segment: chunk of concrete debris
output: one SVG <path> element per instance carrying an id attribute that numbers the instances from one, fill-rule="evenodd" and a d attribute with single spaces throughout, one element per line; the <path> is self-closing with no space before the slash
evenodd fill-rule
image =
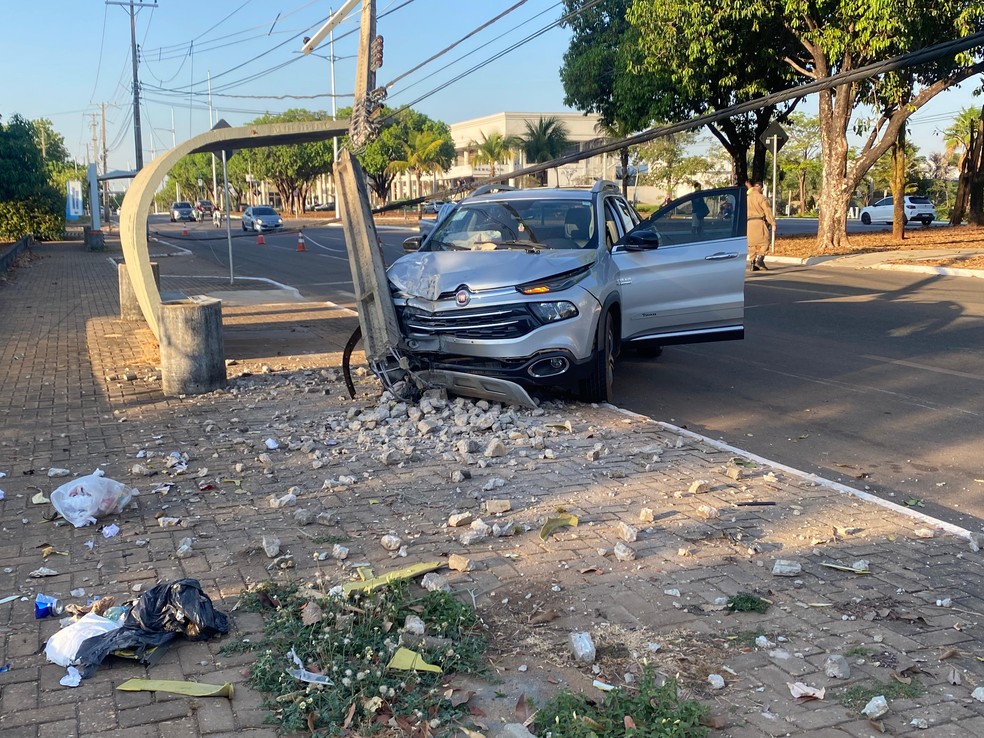
<path id="1" fill-rule="evenodd" d="M 54 467 L 50 467 L 47 472 L 47 476 L 50 478 L 65 477 L 70 475 L 71 471 L 69 469 Z"/>
<path id="2" fill-rule="evenodd" d="M 711 484 L 705 480 L 694 480 L 687 491 L 691 494 L 703 494 L 709 492 L 711 488 Z"/>
<path id="3" fill-rule="evenodd" d="M 586 632 L 576 632 L 570 634 L 569 640 L 572 653 L 575 660 L 582 663 L 594 663 L 596 656 L 596 648 L 590 633 Z"/>
<path id="4" fill-rule="evenodd" d="M 484 455 L 489 458 L 496 458 L 508 455 L 508 450 L 504 444 L 500 439 L 492 439 L 485 450 Z"/>
<path id="5" fill-rule="evenodd" d="M 466 469 L 453 469 L 450 474 L 450 481 L 457 484 L 465 481 L 471 478 L 471 472 Z"/>
<path id="6" fill-rule="evenodd" d="M 462 513 L 457 513 L 453 514 L 449 517 L 448 524 L 449 527 L 461 527 L 469 525 L 473 522 L 474 518 L 471 512 L 464 512 Z"/>
<path id="7" fill-rule="evenodd" d="M 826 659 L 824 669 L 827 677 L 837 679 L 849 679 L 851 675 L 851 669 L 847 660 L 843 655 L 837 654 L 832 654 Z"/>
<path id="8" fill-rule="evenodd" d="M 482 486 L 482 490 L 487 492 L 505 486 L 505 480 L 501 478 L 495 477 L 490 479 Z"/>
<path id="9" fill-rule="evenodd" d="M 624 542 L 637 542 L 639 534 L 639 529 L 623 521 L 620 521 L 617 526 L 618 535 Z"/>
<path id="10" fill-rule="evenodd" d="M 176 549 L 175 556 L 180 559 L 189 558 L 192 554 L 192 538 L 183 538 L 180 542 L 180 546 Z"/>
<path id="11" fill-rule="evenodd" d="M 886 714 L 889 709 L 886 698 L 882 695 L 878 695 L 870 700 L 867 704 L 860 712 L 870 719 L 874 720 Z"/>
<path id="12" fill-rule="evenodd" d="M 471 545 L 479 542 L 487 538 L 491 532 L 492 528 L 480 520 L 474 520 L 468 528 L 459 538 L 459 542 L 465 545 Z"/>
<path id="13" fill-rule="evenodd" d="M 154 474 L 154 471 L 142 464 L 138 463 L 131 466 L 131 473 L 136 476 L 150 476 Z"/>
<path id="14" fill-rule="evenodd" d="M 462 572 L 468 572 L 473 570 L 474 566 L 474 562 L 469 558 L 456 554 L 451 554 L 448 558 L 448 567 L 452 570 Z"/>
<path id="15" fill-rule="evenodd" d="M 315 521 L 319 524 L 326 526 L 331 526 L 335 524 L 335 516 L 331 513 L 326 511 L 317 514 Z"/>
<path id="16" fill-rule="evenodd" d="M 158 519 L 158 523 L 160 527 L 164 528 L 173 527 L 177 527 L 181 523 L 181 519 L 176 517 L 163 516 Z"/>
<path id="17" fill-rule="evenodd" d="M 507 499 L 494 499 L 492 500 L 488 500 L 483 504 L 486 514 L 502 514 L 511 511 L 511 501 Z"/>
<path id="18" fill-rule="evenodd" d="M 418 636 L 423 636 L 425 633 L 425 623 L 418 615 L 408 615 L 405 620 L 403 631 L 410 634 Z"/>
<path id="19" fill-rule="evenodd" d="M 970 532 L 969 539 L 969 548 L 974 552 L 979 552 L 984 545 L 984 533 L 974 532 Z"/>
<path id="20" fill-rule="evenodd" d="M 492 527 L 492 535 L 497 538 L 508 537 L 515 535 L 517 531 L 517 526 L 514 520 L 502 523 L 494 523 Z"/>
<path id="21" fill-rule="evenodd" d="M 333 559 L 340 560 L 344 560 L 348 558 L 349 554 L 349 549 L 342 545 L 338 544 L 334 544 L 332 550 L 331 555 Z"/>
<path id="22" fill-rule="evenodd" d="M 620 541 L 614 545 L 613 552 L 617 560 L 621 562 L 631 561 L 636 559 L 636 554 L 635 550 Z"/>
<path id="23" fill-rule="evenodd" d="M 281 542 L 279 538 L 271 536 L 263 536 L 262 541 L 262 547 L 267 557 L 272 559 L 277 557 L 280 553 L 281 547 Z"/>
<path id="24" fill-rule="evenodd" d="M 703 504 L 698 507 L 696 511 L 699 516 L 706 520 L 718 519 L 722 516 L 720 512 L 716 507 L 709 505 Z"/>
<path id="25" fill-rule="evenodd" d="M 741 468 L 736 466 L 728 466 L 725 471 L 726 475 L 731 479 L 735 481 L 740 481 L 742 478 L 743 472 Z"/>
<path id="26" fill-rule="evenodd" d="M 380 539 L 380 543 L 383 548 L 388 551 L 397 551 L 402 547 L 403 543 L 401 539 L 397 536 L 392 534 L 386 534 Z"/>
<path id="27" fill-rule="evenodd" d="M 924 539 L 932 539 L 935 534 L 933 530 L 929 528 L 918 528 L 914 530 L 914 534 L 917 538 Z"/>
<path id="28" fill-rule="evenodd" d="M 802 571 L 802 566 L 797 562 L 779 559 L 774 562 L 772 573 L 775 576 L 783 576 L 790 577 L 799 576 Z"/>
<path id="29" fill-rule="evenodd" d="M 433 572 L 429 572 L 423 576 L 420 583 L 422 587 L 428 591 L 450 591 L 450 586 L 447 577 Z"/>
<path id="30" fill-rule="evenodd" d="M 642 508 L 639 515 L 639 521 L 645 523 L 651 523 L 655 522 L 655 511 L 650 508 Z"/>
<path id="31" fill-rule="evenodd" d="M 721 690 L 726 686 L 726 682 L 722 676 L 718 674 L 710 674 L 707 679 L 711 689 L 716 690 Z"/>
<path id="32" fill-rule="evenodd" d="M 295 524 L 302 526 L 307 526 L 314 522 L 315 517 L 315 513 L 308 508 L 300 508 L 295 511 L 293 516 Z"/>
<path id="33" fill-rule="evenodd" d="M 399 464 L 405 457 L 402 453 L 394 449 L 389 449 L 380 454 L 380 462 L 387 466 L 394 466 Z"/>

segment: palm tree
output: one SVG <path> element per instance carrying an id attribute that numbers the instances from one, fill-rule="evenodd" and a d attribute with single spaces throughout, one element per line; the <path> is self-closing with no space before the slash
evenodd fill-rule
<path id="1" fill-rule="evenodd" d="M 488 164 L 490 168 L 490 177 L 496 177 L 496 164 L 508 161 L 514 151 L 522 146 L 522 139 L 513 135 L 507 137 L 497 131 L 487 136 L 481 131 L 482 142 L 471 141 L 468 147 L 476 149 L 475 162 L 479 164 Z"/>
<path id="2" fill-rule="evenodd" d="M 534 124 L 526 122 L 526 134 L 523 139 L 523 149 L 527 164 L 536 164 L 549 162 L 559 158 L 570 145 L 567 126 L 555 117 L 541 118 Z M 547 183 L 547 171 L 537 173 L 537 178 L 544 187 Z"/>
<path id="3" fill-rule="evenodd" d="M 963 163 L 968 151 L 971 132 L 976 127 L 981 115 L 980 111 L 968 107 L 961 110 L 954 119 L 950 127 L 943 132 L 946 152 L 950 156 L 959 151 L 959 158 L 957 164 L 958 171 L 962 171 Z"/>
<path id="4" fill-rule="evenodd" d="M 432 131 L 423 130 L 410 133 L 409 141 L 404 144 L 405 159 L 392 161 L 387 167 L 387 171 L 396 172 L 412 172 L 415 176 L 417 188 L 416 192 L 418 197 L 422 195 L 422 187 L 421 182 L 423 174 L 445 171 L 451 163 L 442 152 L 442 148 L 445 142 L 443 138 Z"/>

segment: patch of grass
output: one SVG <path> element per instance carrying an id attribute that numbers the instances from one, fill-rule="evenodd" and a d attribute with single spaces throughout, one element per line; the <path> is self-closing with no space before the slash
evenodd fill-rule
<path id="1" fill-rule="evenodd" d="M 255 645 L 257 654 L 249 685 L 269 695 L 266 704 L 282 733 L 302 732 L 318 736 L 368 734 L 394 720 L 406 734 L 438 736 L 450 732 L 452 721 L 467 714 L 466 705 L 451 705 L 440 684 L 447 673 L 480 672 L 485 644 L 482 626 L 472 609 L 445 592 L 430 592 L 415 598 L 408 583 L 398 582 L 370 593 L 354 593 L 348 597 L 319 595 L 309 590 L 299 592 L 296 585 L 264 584 L 241 597 L 241 608 L 262 612 L 266 619 L 263 641 Z M 393 670 L 386 668 L 395 650 L 403 645 L 417 652 L 426 662 L 441 667 L 444 673 Z M 326 686 L 299 681 L 285 671 L 295 669 L 290 653 L 295 653 L 309 671 L 325 675 L 334 685 Z M 426 639 L 404 644 L 402 629 L 408 616 L 417 616 L 424 622 Z"/>
<path id="2" fill-rule="evenodd" d="M 604 694 L 601 703 L 592 702 L 585 695 L 563 691 L 537 711 L 533 731 L 536 735 L 548 735 L 555 738 L 706 738 L 709 730 L 701 723 L 708 709 L 699 702 L 682 698 L 678 695 L 677 682 L 670 680 L 659 686 L 655 670 L 650 666 L 646 666 L 636 689 L 618 688 Z M 629 727 L 626 718 L 636 727 Z"/>
<path id="3" fill-rule="evenodd" d="M 223 655 L 231 655 L 251 652 L 255 650 L 259 647 L 257 643 L 246 640 L 240 640 L 224 643 L 219 649 L 219 653 Z"/>
<path id="4" fill-rule="evenodd" d="M 750 593 L 740 592 L 729 598 L 727 604 L 727 609 L 734 612 L 750 612 L 765 613 L 772 603 L 767 600 Z"/>
<path id="5" fill-rule="evenodd" d="M 311 537 L 312 543 L 316 545 L 332 545 L 345 543 L 349 540 L 348 537 L 336 535 L 320 535 Z"/>
<path id="6" fill-rule="evenodd" d="M 846 651 L 844 654 L 845 657 L 854 657 L 852 656 L 866 657 L 874 652 L 874 649 L 864 646 L 854 646 Z"/>
<path id="7" fill-rule="evenodd" d="M 924 693 L 925 687 L 914 677 L 909 685 L 894 681 L 876 682 L 872 684 L 858 684 L 835 691 L 835 695 L 843 705 L 851 709 L 860 710 L 874 697 L 882 695 L 889 701 L 899 698 L 916 698 Z"/>
<path id="8" fill-rule="evenodd" d="M 755 642 L 758 637 L 766 634 L 763 628 L 758 628 L 753 631 L 735 631 L 727 634 L 726 638 L 740 647 L 749 649 L 755 646 Z"/>

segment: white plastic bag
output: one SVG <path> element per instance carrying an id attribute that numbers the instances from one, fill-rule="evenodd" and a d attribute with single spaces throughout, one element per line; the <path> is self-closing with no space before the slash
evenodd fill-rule
<path id="1" fill-rule="evenodd" d="M 61 666 L 66 667 L 76 662 L 76 656 L 81 645 L 88 638 L 110 632 L 121 627 L 121 623 L 93 613 L 88 613 L 78 620 L 62 629 L 49 638 L 45 647 L 45 654 L 48 660 Z"/>
<path id="2" fill-rule="evenodd" d="M 99 471 L 76 479 L 57 488 L 51 493 L 50 498 L 53 505 L 63 518 L 78 528 L 95 522 L 97 518 L 122 512 L 138 491 L 120 482 L 106 478 Z"/>

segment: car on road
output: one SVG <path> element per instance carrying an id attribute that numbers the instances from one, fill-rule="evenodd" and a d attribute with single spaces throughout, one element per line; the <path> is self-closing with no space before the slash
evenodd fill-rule
<path id="1" fill-rule="evenodd" d="M 253 206 L 246 209 L 242 216 L 241 221 L 243 231 L 253 230 L 259 233 L 267 231 L 279 229 L 283 227 L 283 219 L 274 208 L 267 206 Z"/>
<path id="2" fill-rule="evenodd" d="M 389 267 L 387 274 L 405 346 L 418 369 L 470 373 L 508 380 L 528 388 L 561 387 L 575 392 L 586 401 L 612 400 L 615 360 L 625 347 L 637 347 L 641 353 L 658 354 L 662 345 L 742 338 L 744 334 L 744 280 L 747 251 L 744 189 L 733 187 L 695 192 L 671 202 L 643 221 L 612 182 L 598 182 L 591 188 L 480 189 L 442 213 L 430 234 L 412 236 L 403 243 L 406 254 Z M 701 232 L 694 233 L 692 213 L 698 198 L 709 207 Z"/>
<path id="3" fill-rule="evenodd" d="M 906 225 L 909 221 L 920 221 L 927 227 L 935 220 L 936 214 L 934 205 L 928 198 L 920 196 L 904 196 L 903 221 Z M 886 197 L 862 209 L 859 216 L 862 223 L 866 225 L 876 222 L 891 224 L 894 220 L 894 202 L 893 197 Z"/>
<path id="4" fill-rule="evenodd" d="M 335 204 L 333 201 L 331 202 L 317 204 L 312 207 L 312 211 L 317 212 L 323 212 L 335 210 Z"/>
<path id="5" fill-rule="evenodd" d="M 445 201 L 435 200 L 424 202 L 420 211 L 425 214 L 437 214 Z"/>
<path id="6" fill-rule="evenodd" d="M 194 210 L 190 202 L 184 201 L 178 201 L 172 203 L 170 211 L 170 221 L 173 222 L 186 220 L 191 221 L 195 220 Z"/>

